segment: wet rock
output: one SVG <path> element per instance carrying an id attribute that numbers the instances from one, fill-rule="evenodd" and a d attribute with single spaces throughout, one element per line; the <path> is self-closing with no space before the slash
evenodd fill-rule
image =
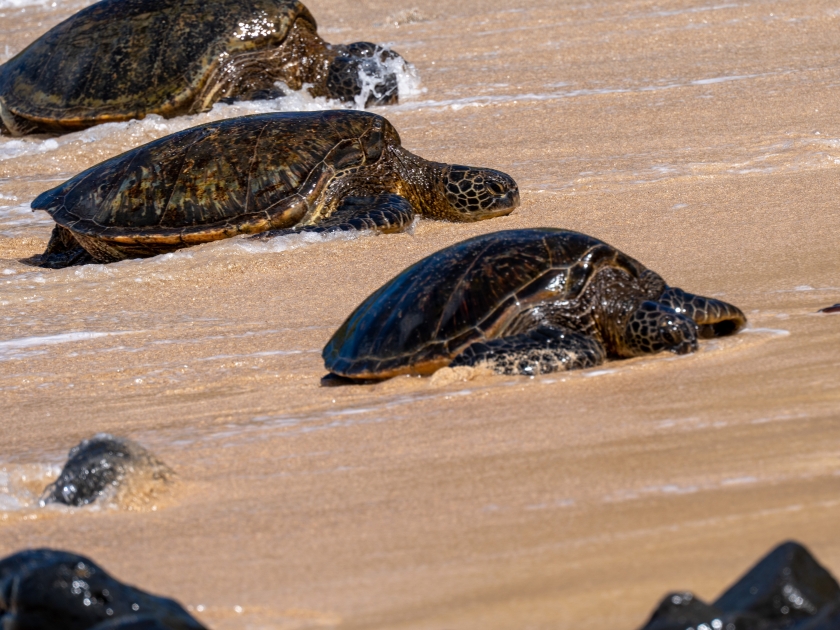
<path id="1" fill-rule="evenodd" d="M 840 601 L 834 601 L 831 605 L 827 606 L 817 615 L 807 623 L 801 627 L 801 630 L 836 630 L 840 629 Z"/>
<path id="2" fill-rule="evenodd" d="M 67 461 L 57 480 L 46 488 L 41 498 L 42 505 L 49 503 L 60 503 L 71 506 L 83 506 L 104 497 L 112 499 L 131 508 L 148 501 L 157 493 L 165 489 L 174 476 L 174 472 L 137 443 L 103 433 L 81 443 L 70 450 Z"/>
<path id="3" fill-rule="evenodd" d="M 35 549 L 17 553 L 0 561 L 0 626 L 5 630 L 101 630 L 117 628 L 137 630 L 207 630 L 173 600 L 152 595 L 119 582 L 87 558 L 72 553 L 47 549 Z"/>
<path id="4" fill-rule="evenodd" d="M 827 307 L 823 308 L 818 312 L 825 313 L 840 313 L 840 303 Z"/>
<path id="5" fill-rule="evenodd" d="M 642 630 L 840 630 L 840 585 L 813 557 L 801 544 L 789 540 L 775 548 L 726 591 L 710 606 L 689 593 L 671 593 L 661 602 Z"/>
<path id="6" fill-rule="evenodd" d="M 667 595 L 654 612 L 646 625 L 644 626 L 645 630 L 682 630 L 689 627 L 696 627 L 704 623 L 714 630 L 721 630 L 711 626 L 712 620 L 718 620 L 717 626 L 721 626 L 720 620 L 722 613 L 718 610 L 701 601 L 689 592 L 675 592 Z"/>
<path id="7" fill-rule="evenodd" d="M 705 603 L 690 592 L 675 592 L 666 596 L 654 612 L 643 630 L 769 630 L 766 623 L 751 615 L 735 614 L 727 614 L 716 607 Z"/>
<path id="8" fill-rule="evenodd" d="M 774 622 L 781 628 L 793 627 L 799 621 L 812 618 L 834 602 L 840 601 L 840 587 L 836 581 L 813 557 L 804 546 L 790 540 L 774 549 L 732 586 L 715 602 L 715 606 L 726 612 L 752 613 L 762 619 Z"/>

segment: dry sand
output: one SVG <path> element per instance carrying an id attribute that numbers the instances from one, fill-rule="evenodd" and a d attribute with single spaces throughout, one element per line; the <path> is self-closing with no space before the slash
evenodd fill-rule
<path id="1" fill-rule="evenodd" d="M 0 140 L 0 266 L 0 399 L 6 508 L 0 511 L 0 555 L 42 544 L 88 554 L 121 579 L 179 599 L 212 628 L 632 629 L 642 624 L 665 591 L 680 588 L 712 599 L 770 547 L 788 537 L 800 540 L 840 576 L 840 316 L 815 312 L 840 300 L 840 64 L 840 13 L 835 2 L 816 0 L 613 2 L 378 0 L 307 0 L 328 41 L 387 41 L 417 65 L 425 91 L 394 109 L 382 108 L 411 150 L 430 159 L 496 167 L 519 181 L 523 204 L 512 216 L 467 226 L 421 221 L 414 234 L 244 248 L 236 242 L 213 244 L 162 258 L 56 271 L 27 269 L 16 259 L 40 252 L 50 231 L 47 216 L 14 209 L 77 171 L 191 121 L 129 125 L 53 139 Z M 533 379 L 445 373 L 434 379 L 399 378 L 372 387 L 319 388 L 321 347 L 356 304 L 405 266 L 438 249 L 481 232 L 528 226 L 568 227 L 602 238 L 659 272 L 672 286 L 729 300 L 747 312 L 751 328 L 735 337 L 702 344 L 699 353 L 610 363 L 599 369 Z M 181 483 L 173 501 L 155 511 L 40 510 L 24 505 L 73 444 L 102 430 L 138 440 L 176 469 Z M 82 5 L 0 9 L 0 51 L 10 55 Z"/>

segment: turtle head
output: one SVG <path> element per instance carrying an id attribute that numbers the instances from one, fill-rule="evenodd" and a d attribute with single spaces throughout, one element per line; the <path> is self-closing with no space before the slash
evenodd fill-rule
<path id="1" fill-rule="evenodd" d="M 497 170 L 456 165 L 435 164 L 439 169 L 438 199 L 430 213 L 434 218 L 460 222 L 471 222 L 506 215 L 513 211 L 519 204 L 519 193 L 517 184 L 510 176 Z"/>
<path id="2" fill-rule="evenodd" d="M 696 351 L 698 347 L 698 326 L 691 318 L 664 304 L 648 300 L 641 303 L 625 324 L 623 338 L 619 340 L 616 354 L 623 357 L 629 357 L 655 353 L 667 350 L 676 354 L 685 354 Z"/>
<path id="3" fill-rule="evenodd" d="M 327 89 L 330 97 L 348 103 L 353 103 L 360 108 L 375 105 L 394 104 L 398 102 L 398 74 L 405 66 L 405 61 L 399 54 L 386 48 L 367 42 L 358 42 L 345 45 L 332 46 L 332 49 L 338 53 L 329 65 L 327 80 Z"/>

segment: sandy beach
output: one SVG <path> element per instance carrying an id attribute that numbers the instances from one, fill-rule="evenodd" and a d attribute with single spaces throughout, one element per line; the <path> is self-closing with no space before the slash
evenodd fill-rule
<path id="1" fill-rule="evenodd" d="M 0 557 L 26 547 L 49 546 L 88 555 L 124 582 L 176 598 L 211 629 L 638 629 L 666 592 L 683 588 L 711 600 L 779 541 L 799 539 L 836 577 L 840 572 L 840 315 L 816 312 L 840 301 L 840 38 L 840 9 L 825 0 L 556 2 L 552 1 L 306 0 L 328 42 L 386 41 L 415 65 L 422 84 L 398 106 L 375 108 L 396 126 L 407 149 L 429 159 L 496 168 L 515 177 L 523 203 L 512 215 L 469 225 L 420 220 L 412 234 L 327 238 L 281 237 L 263 244 L 232 239 L 150 259 L 56 270 L 29 268 L 19 260 L 43 251 L 53 222 L 27 206 L 35 196 L 99 161 L 166 134 L 213 118 L 254 112 L 247 103 L 196 116 L 111 124 L 60 137 L 0 137 Z M 692 356 L 659 355 L 535 378 L 480 375 L 468 381 L 447 370 L 427 379 L 403 377 L 360 387 L 321 388 L 323 345 L 360 301 L 411 263 L 468 237 L 504 228 L 559 226 L 592 234 L 636 258 L 677 287 L 737 304 L 749 317 L 748 329 L 733 337 L 707 341 Z M 176 470 L 179 481 L 167 500 L 147 510 L 37 508 L 37 492 L 54 478 L 70 447 L 100 431 L 136 439 Z M 5 60 L 85 4 L 0 0 L 0 52 Z M 317 108 L 329 105 L 299 96 L 287 106 Z"/>

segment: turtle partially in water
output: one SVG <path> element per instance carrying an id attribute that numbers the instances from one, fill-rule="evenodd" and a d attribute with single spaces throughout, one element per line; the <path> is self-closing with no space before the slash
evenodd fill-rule
<path id="1" fill-rule="evenodd" d="M 415 214 L 450 221 L 475 221 L 508 214 L 520 203 L 517 185 L 510 176 L 495 170 L 431 162 L 405 151 L 395 128 L 383 117 L 368 112 L 335 110 L 309 113 L 276 113 L 228 119 L 191 128 L 151 142 L 95 166 L 33 200 L 32 208 L 48 211 L 57 224 L 44 254 L 30 261 L 52 269 L 91 262 L 103 263 L 170 252 L 188 246 L 243 234 L 266 232 L 265 238 L 288 228 L 311 231 L 366 229 L 397 233 L 411 225 Z"/>
<path id="2" fill-rule="evenodd" d="M 57 25 L 0 68 L 0 128 L 16 136 L 36 132 L 67 132 L 106 122 L 122 121 L 155 113 L 165 117 L 205 111 L 221 100 L 266 98 L 278 95 L 277 81 L 296 91 L 307 85 L 311 94 L 352 102 L 365 91 L 367 104 L 388 104 L 398 101 L 397 71 L 404 69 L 404 60 L 394 52 L 366 41 L 343 45 L 329 45 L 317 34 L 315 18 L 299 0 L 292 0 L 100 0 Z"/>
<path id="3" fill-rule="evenodd" d="M 322 350 L 328 374 L 322 382 L 326 385 L 379 380 L 403 374 L 429 374 L 445 366 L 485 366 L 498 373 L 531 375 L 596 366 L 609 358 L 631 357 L 666 351 L 682 354 L 697 350 L 699 339 L 733 334 L 745 325 L 747 319 L 737 307 L 718 300 L 693 295 L 667 285 L 660 276 L 601 240 L 580 233 L 550 228 L 497 231 L 467 240 L 440 251 L 409 267 L 366 299 L 346 320 Z"/>

